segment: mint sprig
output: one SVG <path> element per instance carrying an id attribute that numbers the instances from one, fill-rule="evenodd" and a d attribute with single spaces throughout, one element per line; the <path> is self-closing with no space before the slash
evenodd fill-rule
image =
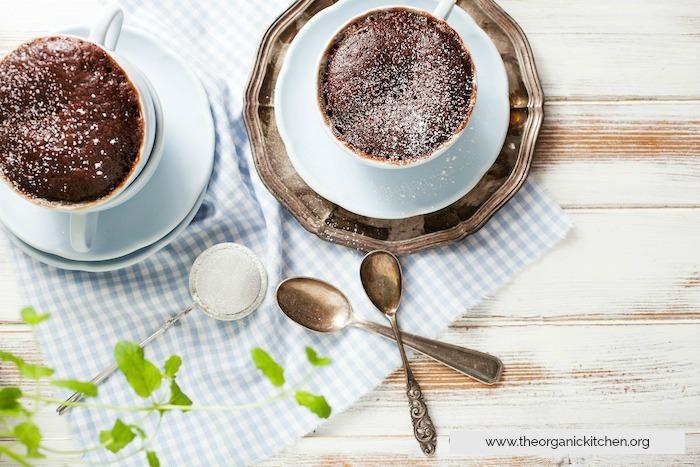
<path id="1" fill-rule="evenodd" d="M 269 381 L 275 386 L 280 387 L 285 384 L 284 374 L 284 370 L 281 365 L 274 360 L 268 353 L 258 348 L 251 350 L 251 356 L 256 366 Z M 308 392 L 298 391 L 298 386 L 286 392 L 282 393 L 283 396 L 289 394 L 294 394 L 295 399 L 299 405 L 308 409 L 321 418 L 328 418 L 331 413 L 331 409 L 326 400 L 323 396 L 315 395 Z M 306 346 L 305 350 L 307 358 L 313 369 L 327 365 L 331 363 L 330 359 L 326 357 L 319 357 L 314 349 Z M 310 380 L 313 373 L 311 373 L 303 380 L 302 384 Z"/>
<path id="2" fill-rule="evenodd" d="M 160 462 L 156 453 L 148 448 L 156 435 L 167 413 L 174 410 L 185 412 L 194 411 L 216 412 L 227 411 L 238 411 L 273 403 L 284 398 L 294 398 L 298 404 L 321 418 L 328 418 L 332 410 L 324 397 L 304 390 L 316 370 L 331 363 L 329 357 L 321 357 L 310 347 L 305 348 L 306 357 L 311 367 L 309 374 L 292 387 L 285 378 L 284 368 L 263 349 L 255 347 L 251 352 L 252 363 L 272 385 L 281 389 L 280 393 L 261 401 L 239 406 L 198 406 L 184 393 L 176 377 L 184 362 L 180 356 L 172 355 L 164 363 L 161 368 L 145 358 L 144 349 L 132 342 L 122 341 L 116 344 L 114 354 L 120 371 L 135 394 L 142 398 L 144 405 L 128 406 L 123 407 L 95 402 L 75 402 L 68 404 L 77 407 L 96 407 L 117 411 L 143 412 L 142 421 L 151 416 L 158 416 L 158 423 L 153 433 L 147 434 L 138 424 L 128 424 L 117 417 L 111 427 L 100 431 L 97 435 L 100 444 L 82 451 L 86 454 L 96 450 L 104 449 L 118 456 L 109 462 L 116 463 L 141 453 L 145 454 L 149 467 L 160 467 Z M 0 461 L 9 459 L 21 465 L 29 465 L 37 459 L 47 462 L 65 463 L 66 459 L 50 459 L 52 454 L 69 454 L 44 446 L 40 430 L 33 421 L 35 414 L 51 405 L 63 402 L 59 399 L 52 399 L 40 395 L 40 385 L 42 381 L 56 387 L 78 391 L 89 397 L 95 398 L 98 394 L 98 389 L 93 383 L 70 379 L 53 378 L 54 370 L 45 366 L 29 363 L 22 358 L 7 351 L 0 349 L 0 361 L 15 364 L 22 378 L 33 381 L 36 387 L 35 393 L 23 391 L 18 387 L 0 387 L 0 437 L 14 439 L 16 444 L 0 445 Z M 37 314 L 33 308 L 25 308 L 20 312 L 26 324 L 35 326 L 49 318 L 48 314 Z"/>

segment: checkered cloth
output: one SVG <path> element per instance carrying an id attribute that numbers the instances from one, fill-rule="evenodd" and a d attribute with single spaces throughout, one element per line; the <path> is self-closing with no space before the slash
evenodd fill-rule
<path id="1" fill-rule="evenodd" d="M 269 275 L 270 289 L 260 310 L 239 322 L 218 322 L 195 310 L 147 348 L 146 356 L 159 363 L 172 354 L 182 355 L 184 363 L 177 380 L 197 405 L 235 405 L 253 403 L 277 392 L 253 366 L 249 357 L 251 348 L 261 346 L 284 366 L 286 379 L 293 385 L 309 370 L 303 347 L 309 345 L 333 359 L 333 365 L 320 369 L 308 385 L 308 391 L 324 395 L 337 415 L 380 382 L 401 363 L 394 343 L 361 330 L 350 329 L 335 335 L 317 335 L 291 322 L 275 307 L 273 288 L 283 278 L 299 275 L 315 276 L 336 284 L 346 292 L 359 314 L 378 321 L 384 320 L 371 306 L 360 285 L 358 270 L 362 255 L 356 251 L 322 241 L 299 226 L 292 216 L 267 192 L 255 172 L 242 118 L 242 95 L 258 41 L 268 25 L 288 6 L 287 0 L 253 1 L 190 0 L 173 3 L 156 0 L 123 0 L 127 23 L 154 34 L 180 53 L 194 68 L 208 91 L 217 132 L 215 168 L 204 203 L 191 225 L 167 247 L 136 266 L 109 273 L 68 272 L 45 266 L 15 250 L 14 254 L 25 299 L 42 312 L 52 312 L 52 320 L 39 327 L 39 337 L 46 360 L 62 376 L 88 380 L 113 361 L 112 346 L 121 339 L 139 342 L 190 301 L 187 283 L 188 271 L 195 258 L 208 247 L 221 242 L 239 242 L 253 249 L 262 259 Z M 460 243 L 401 258 L 405 274 L 405 294 L 400 319 L 402 329 L 435 338 L 451 323 L 566 235 L 571 225 L 564 214 L 534 183 L 530 182 L 478 232 Z M 289 399 L 242 412 L 169 414 L 152 446 L 166 465 L 230 465 L 254 462 L 280 449 L 317 427 L 321 420 Z M 97 432 L 111 426 L 117 416 L 129 422 L 131 415 L 94 409 L 73 409 L 68 415 L 75 439 L 83 447 L 98 445 Z M 122 376 L 115 375 L 100 387 L 101 402 L 130 406 L 139 403 Z M 110 453 L 97 451 L 86 458 L 98 462 L 116 458 Z M 142 422 L 148 431 L 154 430 L 154 418 Z M 124 463 L 144 464 L 145 458 L 138 456 Z M 406 434 L 412 430 L 407 417 Z"/>

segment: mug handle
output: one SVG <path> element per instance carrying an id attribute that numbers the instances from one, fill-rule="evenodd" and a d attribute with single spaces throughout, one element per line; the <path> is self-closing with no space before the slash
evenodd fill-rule
<path id="1" fill-rule="evenodd" d="M 432 14 L 436 17 L 442 20 L 446 20 L 456 3 L 456 0 L 440 0 L 436 8 Z"/>
<path id="2" fill-rule="evenodd" d="M 122 28 L 124 15 L 122 9 L 115 5 L 111 4 L 104 7 L 98 19 L 91 28 L 88 38 L 89 40 L 98 44 L 111 51 L 115 50 Z"/>
<path id="3" fill-rule="evenodd" d="M 69 237 L 72 248 L 77 252 L 85 253 L 90 251 L 96 236 L 99 212 L 82 213 L 78 212 L 70 213 L 69 226 Z"/>

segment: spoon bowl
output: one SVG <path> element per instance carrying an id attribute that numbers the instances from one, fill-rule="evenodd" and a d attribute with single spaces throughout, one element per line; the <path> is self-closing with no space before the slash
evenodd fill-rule
<path id="1" fill-rule="evenodd" d="M 360 268 L 360 275 L 363 286 L 371 302 L 384 314 L 395 314 L 399 307 L 402 296 L 402 272 L 399 264 L 394 255 L 387 252 L 378 250 L 368 254 L 363 261 Z"/>
<path id="2" fill-rule="evenodd" d="M 351 305 L 348 299 L 342 292 L 332 285 L 321 280 L 307 277 L 288 278 L 280 283 L 276 292 L 277 302 L 284 314 L 292 320 L 305 327 L 321 333 L 335 332 L 341 330 L 353 320 L 353 314 Z"/>

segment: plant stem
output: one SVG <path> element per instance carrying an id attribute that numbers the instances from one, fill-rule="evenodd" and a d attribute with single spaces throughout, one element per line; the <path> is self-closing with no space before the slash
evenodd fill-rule
<path id="1" fill-rule="evenodd" d="M 23 395 L 24 398 L 34 399 L 48 403 L 64 404 L 70 406 L 100 408 L 112 410 L 139 412 L 159 410 L 178 410 L 207 412 L 212 411 L 237 411 L 260 407 L 292 395 L 307 383 L 312 377 L 315 372 L 315 367 L 301 382 L 291 388 L 277 395 L 258 402 L 236 406 L 182 406 L 166 404 L 155 404 L 149 407 L 124 407 L 105 404 L 85 402 L 66 402 L 55 399 L 50 399 L 39 396 Z"/>
<path id="2" fill-rule="evenodd" d="M 6 423 L 4 419 L 0 419 L 0 423 L 1 421 L 3 425 L 9 432 L 12 432 L 13 431 L 12 427 L 8 424 Z M 10 436 L 15 436 L 11 434 L 10 434 Z M 0 436 L 2 435 L 0 432 Z"/>
<path id="3" fill-rule="evenodd" d="M 33 421 L 34 415 L 38 412 L 39 408 L 39 401 L 35 399 L 34 404 L 34 408 L 29 418 L 30 421 Z M 36 380 L 35 381 L 35 395 L 36 397 L 40 397 L 40 384 L 38 379 Z"/>
<path id="4" fill-rule="evenodd" d="M 7 447 L 2 445 L 0 445 L 0 454 L 3 453 L 8 457 L 9 457 L 15 460 L 18 464 L 23 465 L 29 465 L 27 461 L 23 460 L 26 458 L 22 455 L 17 453 L 18 452 L 13 451 Z"/>
<path id="5" fill-rule="evenodd" d="M 316 371 L 317 367 L 314 366 L 312 369 L 301 382 L 294 386 L 294 387 L 290 390 L 295 392 L 297 391 L 307 384 L 312 378 Z"/>
<path id="6" fill-rule="evenodd" d="M 171 410 L 201 411 L 205 412 L 210 411 L 236 411 L 259 407 L 285 398 L 293 395 L 309 382 L 315 373 L 317 367 L 313 367 L 313 369 L 298 383 L 289 389 L 282 392 L 277 395 L 261 401 L 244 405 L 236 406 L 185 406 L 169 405 L 167 404 L 154 406 L 154 409 Z"/>
<path id="7" fill-rule="evenodd" d="M 79 454 L 83 454 L 100 450 L 104 448 L 102 445 L 92 447 L 81 450 L 62 450 L 50 448 L 41 444 L 40 449 L 46 451 L 56 454 L 63 454 L 68 455 Z"/>

